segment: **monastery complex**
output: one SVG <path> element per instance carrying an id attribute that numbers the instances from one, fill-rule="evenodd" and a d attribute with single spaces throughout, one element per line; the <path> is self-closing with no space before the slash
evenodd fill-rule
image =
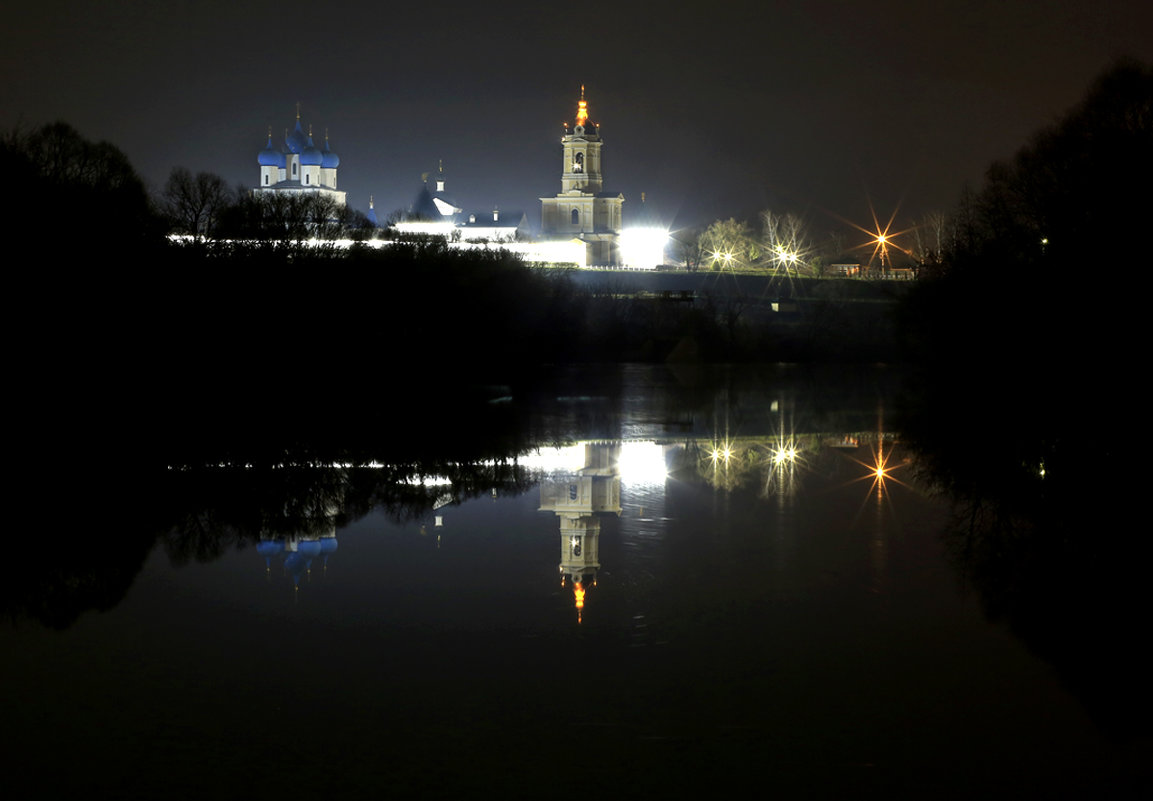
<path id="1" fill-rule="evenodd" d="M 666 232 L 654 226 L 643 226 L 626 232 L 622 224 L 623 194 L 605 190 L 600 127 L 590 119 L 583 85 L 572 125 L 566 124 L 560 141 L 562 160 L 559 193 L 541 199 L 541 236 L 534 239 L 527 230 L 525 213 L 498 210 L 466 212 L 447 196 L 444 164 L 439 164 L 430 187 L 427 173 L 417 198 L 401 219 L 391 223 L 397 233 L 444 236 L 450 243 L 480 245 L 498 243 L 532 261 L 561 261 L 585 266 L 630 267 L 650 270 L 662 263 Z M 298 109 L 294 130 L 285 132 L 283 147 L 275 147 L 270 129 L 266 147 L 258 153 L 259 183 L 253 194 L 313 194 L 328 197 L 341 206 L 346 206 L 346 193 L 338 189 L 339 156 L 331 150 L 326 131 L 322 148 L 316 145 L 311 126 L 305 134 Z M 373 225 L 379 225 L 371 197 L 368 218 Z"/>

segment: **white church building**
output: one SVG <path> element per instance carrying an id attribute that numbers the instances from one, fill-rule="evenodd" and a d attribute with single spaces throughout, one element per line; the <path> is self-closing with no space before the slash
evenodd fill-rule
<path id="1" fill-rule="evenodd" d="M 337 172 L 340 161 L 336 153 L 332 151 L 326 133 L 323 150 L 315 146 L 311 126 L 306 135 L 303 131 L 298 107 L 294 129 L 290 134 L 286 128 L 283 147 L 274 147 L 271 128 L 269 132 L 267 146 L 257 155 L 260 168 L 260 183 L 253 191 L 256 196 L 268 193 L 313 194 L 332 198 L 339 206 L 346 206 L 346 193 L 338 189 Z"/>

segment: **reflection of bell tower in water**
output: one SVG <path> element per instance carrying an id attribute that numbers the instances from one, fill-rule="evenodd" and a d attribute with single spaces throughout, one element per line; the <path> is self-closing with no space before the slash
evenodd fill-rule
<path id="1" fill-rule="evenodd" d="M 575 606 L 580 623 L 586 592 L 595 584 L 600 566 L 599 555 L 600 514 L 620 514 L 619 445 L 586 444 L 585 449 L 585 466 L 575 473 L 555 476 L 541 482 L 541 511 L 553 511 L 558 517 L 560 536 L 560 574 L 562 587 L 567 584 L 572 587 Z"/>

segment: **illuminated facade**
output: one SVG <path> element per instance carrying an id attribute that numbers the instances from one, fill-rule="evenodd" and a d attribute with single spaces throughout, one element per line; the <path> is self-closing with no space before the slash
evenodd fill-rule
<path id="1" fill-rule="evenodd" d="M 562 142 L 562 191 L 554 197 L 542 198 L 542 233 L 545 239 L 573 238 L 585 243 L 588 253 L 587 262 L 593 265 L 616 265 L 620 263 L 620 240 L 624 195 L 603 191 L 602 142 L 598 126 L 589 122 L 583 86 L 574 124 L 571 131 L 566 123 Z"/>
<path id="2" fill-rule="evenodd" d="M 260 183 L 253 191 L 256 196 L 275 193 L 306 194 L 329 197 L 342 207 L 346 204 L 346 193 L 337 189 L 337 171 L 340 161 L 338 155 L 331 150 L 326 134 L 323 151 L 315 145 L 311 129 L 305 134 L 302 127 L 298 108 L 294 130 L 289 134 L 286 130 L 284 144 L 280 149 L 274 146 L 270 128 L 267 145 L 258 155 L 258 163 L 260 167 Z"/>

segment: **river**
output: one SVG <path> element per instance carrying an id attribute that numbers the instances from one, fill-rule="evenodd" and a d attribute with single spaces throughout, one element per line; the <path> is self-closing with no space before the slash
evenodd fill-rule
<path id="1" fill-rule="evenodd" d="M 489 386 L 466 422 L 381 418 L 365 431 L 365 448 L 187 457 L 143 465 L 97 508 L 64 507 L 7 566 L 21 575 L 2 629 L 6 783 L 22 790 L 9 798 L 376 797 L 577 794 L 635 797 L 702 792 L 721 798 L 756 790 L 786 798 L 1139 797 L 1149 741 L 1110 736 L 1056 667 L 995 616 L 950 545 L 960 508 L 926 473 L 896 424 L 902 376 L 881 368 L 813 371 L 782 367 L 699 370 L 628 366 L 570 373 L 523 396 L 516 387 Z M 412 427 L 429 434 L 427 452 L 413 446 Z"/>

